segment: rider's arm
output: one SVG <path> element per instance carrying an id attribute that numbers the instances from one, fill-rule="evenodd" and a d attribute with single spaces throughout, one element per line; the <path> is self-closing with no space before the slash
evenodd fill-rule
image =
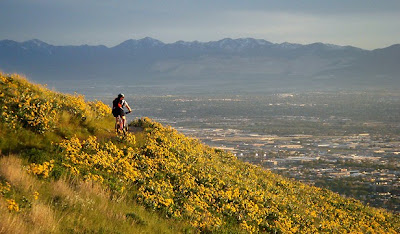
<path id="1" fill-rule="evenodd" d="M 133 112 L 132 111 L 129 105 L 127 103 L 126 106 L 129 112 Z"/>

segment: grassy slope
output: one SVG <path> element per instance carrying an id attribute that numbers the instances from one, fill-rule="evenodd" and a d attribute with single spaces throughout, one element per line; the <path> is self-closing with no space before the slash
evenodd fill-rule
<path id="1" fill-rule="evenodd" d="M 260 231 L 284 233 L 293 232 L 363 232 L 394 233 L 399 232 L 399 217 L 388 212 L 362 205 L 359 201 L 343 198 L 332 192 L 289 180 L 252 165 L 241 162 L 228 153 L 213 149 L 146 118 L 132 124 L 144 131 L 118 138 L 111 132 L 113 120 L 109 115 L 109 109 L 99 102 L 87 103 L 82 97 L 59 94 L 30 83 L 19 77 L 0 74 L 0 105 L 8 108 L 2 108 L 0 130 L 0 149 L 2 153 L 0 168 L 0 232 L 30 231 L 79 232 L 162 232 L 190 232 L 203 231 L 226 232 L 256 232 Z"/>
<path id="2" fill-rule="evenodd" d="M 40 165 L 58 157 L 54 149 L 54 144 L 66 138 L 70 138 L 74 136 L 84 139 L 94 134 L 100 139 L 108 139 L 114 136 L 112 129 L 114 121 L 109 115 L 109 109 L 95 102 L 88 105 L 81 96 L 66 95 L 50 91 L 44 87 L 30 83 L 25 78 L 15 75 L 0 74 L 0 104 L 1 108 L 0 137 L 0 233 L 42 233 L 47 232 L 64 233 L 73 232 L 120 233 L 172 233 L 181 232 L 187 229 L 187 224 L 166 219 L 161 215 L 139 205 L 126 194 L 117 194 L 107 187 L 91 180 L 85 181 L 81 178 L 56 169 L 46 178 L 42 175 L 33 175 L 27 171 L 33 163 Z M 39 114 L 42 110 L 49 112 L 45 107 L 41 109 L 40 105 L 50 100 L 54 100 L 52 104 L 57 114 L 49 114 L 51 118 Z M 94 111 L 90 106 L 97 105 L 104 110 Z M 34 112 L 33 116 L 28 116 L 23 112 Z"/>
<path id="3" fill-rule="evenodd" d="M 11 185 L 9 193 L 3 188 L 4 198 L 0 199 L 0 233 L 46 233 L 50 232 L 61 233 L 84 233 L 88 232 L 103 233 L 175 233 L 181 231 L 185 226 L 160 217 L 159 214 L 146 210 L 141 206 L 123 196 L 112 196 L 111 192 L 99 184 L 88 181 L 76 180 L 64 177 L 57 180 L 43 180 L 27 174 L 24 166 L 25 162 L 18 156 L 8 156 L 0 158 L 0 176 L 3 181 L 7 181 Z M 20 211 L 8 211 L 11 199 L 16 200 Z"/>

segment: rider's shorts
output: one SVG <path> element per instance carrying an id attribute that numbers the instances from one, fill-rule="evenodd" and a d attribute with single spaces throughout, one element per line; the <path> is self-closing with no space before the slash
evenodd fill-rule
<path id="1" fill-rule="evenodd" d="M 116 108 L 112 110 L 112 113 L 114 117 L 123 116 L 126 114 L 124 113 L 123 109 L 119 108 Z"/>

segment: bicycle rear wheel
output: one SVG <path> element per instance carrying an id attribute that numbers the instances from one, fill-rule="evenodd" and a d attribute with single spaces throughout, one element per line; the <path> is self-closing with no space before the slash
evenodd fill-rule
<path id="1" fill-rule="evenodd" d="M 122 124 L 120 121 L 116 123 L 115 126 L 115 130 L 117 134 L 119 134 L 123 132 L 123 129 L 121 129 L 121 124 Z"/>

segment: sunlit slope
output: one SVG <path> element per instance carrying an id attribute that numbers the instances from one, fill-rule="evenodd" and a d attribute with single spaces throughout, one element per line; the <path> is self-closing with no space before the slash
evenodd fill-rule
<path id="1" fill-rule="evenodd" d="M 174 233 L 181 232 L 185 226 L 180 223 L 165 219 L 154 211 L 150 211 L 139 205 L 133 200 L 114 193 L 103 184 L 77 178 L 65 177 L 58 179 L 36 176 L 31 173 L 27 173 L 25 163 L 21 157 L 11 156 L 1 156 L 0 161 L 0 233 L 77 233 Z"/>
<path id="2" fill-rule="evenodd" d="M 2 148 L 8 148 L 8 150 L 20 150 L 20 147 L 25 148 L 38 143 L 38 137 L 45 141 L 40 143 L 40 147 L 46 146 L 49 140 L 57 141 L 59 137 L 70 137 L 74 135 L 81 137 L 92 135 L 92 134 L 103 135 L 107 132 L 106 129 L 112 128 L 112 119 L 110 115 L 110 108 L 103 103 L 98 101 L 92 102 L 85 102 L 84 97 L 80 95 L 67 95 L 51 91 L 45 87 L 31 83 L 24 78 L 18 75 L 8 75 L 0 73 L 0 87 L 1 123 L 0 128 L 2 132 Z M 4 137 L 11 134 L 14 138 Z"/>
<path id="3" fill-rule="evenodd" d="M 63 162 L 64 159 L 58 150 L 58 143 L 63 139 L 74 137 L 84 139 L 96 135 L 98 139 L 109 139 L 113 134 L 114 119 L 110 114 L 110 108 L 101 102 L 85 102 L 83 96 L 75 95 L 66 95 L 51 91 L 42 86 L 30 83 L 24 78 L 18 75 L 0 74 L 0 233 L 175 233 L 190 229 L 189 224 L 168 220 L 157 212 L 147 210 L 125 193 L 121 193 L 111 187 L 112 182 L 104 183 L 93 181 L 100 176 L 83 173 L 75 176 Z M 116 137 L 115 141 L 122 141 Z"/>
<path id="4" fill-rule="evenodd" d="M 247 231 L 290 232 L 302 231 L 307 233 L 312 232 L 330 231 L 342 233 L 350 231 L 394 233 L 399 231 L 399 219 L 388 212 L 365 206 L 357 201 L 344 198 L 330 191 L 310 186 L 284 178 L 256 166 L 241 162 L 230 154 L 205 146 L 196 140 L 187 138 L 173 129 L 164 127 L 158 123 L 145 119 L 135 123 L 144 128 L 147 133 L 147 140 L 134 159 L 137 166 L 137 173 L 135 181 L 138 191 L 138 198 L 149 206 L 161 210 L 173 217 L 184 217 L 190 220 L 193 225 L 202 229 L 215 229 L 228 223 L 239 224 L 240 228 Z"/>
<path id="5" fill-rule="evenodd" d="M 150 220 L 146 214 L 138 215 L 138 203 L 155 212 L 155 220 L 158 215 L 165 217 L 164 223 L 174 221 L 177 231 L 252 232 L 275 232 L 279 233 L 302 232 L 306 233 L 325 232 L 343 233 L 347 232 L 400 233 L 400 218 L 392 213 L 362 205 L 359 201 L 346 199 L 332 192 L 303 184 L 277 175 L 256 166 L 241 162 L 230 154 L 204 145 L 197 140 L 186 137 L 175 130 L 146 118 L 135 121 L 132 125 L 143 131 L 133 134 L 129 134 L 125 137 L 118 137 L 108 133 L 104 126 L 112 126 L 113 120 L 106 117 L 109 113 L 105 106 L 103 112 L 91 109 L 93 105 L 104 106 L 101 102 L 91 103 L 84 102 L 83 98 L 55 93 L 15 77 L 8 77 L 2 74 L 0 86 L 2 91 L 0 102 L 2 106 L 1 121 L 0 148 L 3 152 L 10 151 L 18 153 L 23 160 L 18 165 L 24 165 L 27 180 L 41 181 L 43 184 L 37 188 L 31 187 L 26 190 L 7 173 L 5 169 L 0 170 L 1 193 L 0 204 L 2 211 L 9 210 L 8 217 L 16 217 L 23 212 L 33 214 L 33 208 L 24 206 L 24 197 L 30 201 L 35 199 L 35 192 L 40 190 L 39 194 L 47 193 L 44 204 L 54 211 L 52 217 L 62 217 L 64 211 L 54 202 L 55 196 L 50 191 L 54 183 L 66 184 L 83 197 L 81 187 L 88 183 L 101 190 L 99 199 L 107 198 L 110 203 L 110 222 L 122 222 L 121 228 L 130 223 L 135 227 L 146 226 L 140 220 Z M 89 212 L 87 216 L 77 221 L 82 227 L 78 231 L 89 231 L 110 230 L 109 225 L 84 227 L 88 220 L 100 218 Z M 45 121 L 38 127 L 31 121 L 31 116 L 42 116 L 42 112 L 53 113 L 54 120 Z M 65 206 L 66 216 L 69 211 L 79 213 L 79 201 L 76 209 L 62 193 L 58 197 Z M 19 97 L 23 94 L 28 93 L 36 93 L 38 97 L 28 103 Z M 61 220 L 59 226 L 52 226 L 45 230 L 65 231 L 70 229 L 63 227 Z M 47 108 L 37 110 L 37 100 L 48 101 Z M 29 110 L 36 108 L 33 114 L 22 113 L 15 114 L 20 107 Z M 78 105 L 64 104 L 77 99 L 81 100 L 82 108 L 75 109 Z M 13 136 L 21 140 L 17 144 L 8 137 Z M 52 141 L 51 146 L 43 146 L 43 141 Z M 68 118 L 56 117 L 63 112 Z M 116 206 L 122 206 L 121 210 L 111 208 Z M 46 114 L 39 118 L 46 119 Z M 106 125 L 96 125 L 102 122 Z"/>

